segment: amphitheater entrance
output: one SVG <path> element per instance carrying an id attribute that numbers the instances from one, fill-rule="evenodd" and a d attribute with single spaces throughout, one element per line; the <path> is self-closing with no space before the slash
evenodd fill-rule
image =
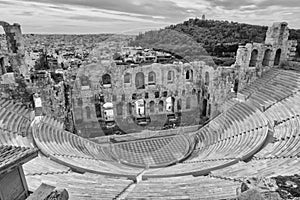
<path id="1" fill-rule="evenodd" d="M 274 65 L 274 66 L 278 66 L 280 63 L 281 53 L 281 49 L 278 49 L 276 52 L 275 56 Z"/>
<path id="2" fill-rule="evenodd" d="M 0 57 L 0 75 L 5 74 L 6 73 L 4 61 L 4 60 L 3 56 L 1 59 Z"/>
<path id="3" fill-rule="evenodd" d="M 142 126 L 146 125 L 150 122 L 150 118 L 151 117 L 147 116 L 146 111 L 146 104 L 144 100 L 142 99 L 138 99 L 138 100 L 134 102 L 135 110 L 135 120 L 137 124 Z"/>
<path id="4" fill-rule="evenodd" d="M 234 84 L 233 90 L 235 94 L 236 92 L 237 94 L 239 85 L 239 80 L 237 79 L 235 79 Z"/>
<path id="5" fill-rule="evenodd" d="M 177 121 L 178 117 L 175 112 L 175 98 L 173 97 L 169 97 L 166 99 L 166 103 L 167 119 L 168 119 L 166 124 L 163 126 L 174 127 L 177 123 Z"/>
<path id="6" fill-rule="evenodd" d="M 113 108 L 113 104 L 110 102 L 108 102 L 103 105 L 104 114 L 104 118 L 106 126 L 106 128 L 111 128 L 115 127 L 115 121 L 114 117 L 115 119 Z"/>
<path id="7" fill-rule="evenodd" d="M 97 118 L 102 118 L 102 111 L 101 106 L 102 108 L 101 104 L 97 103 L 95 105 L 95 110 Z"/>
<path id="8" fill-rule="evenodd" d="M 203 99 L 202 113 L 202 117 L 206 117 L 207 115 L 207 103 L 208 103 L 207 99 Z"/>
<path id="9" fill-rule="evenodd" d="M 257 62 L 258 52 L 258 50 L 254 49 L 251 54 L 251 57 L 249 65 L 251 67 L 255 67 Z"/>
<path id="10" fill-rule="evenodd" d="M 264 66 L 269 66 L 269 64 L 271 56 L 271 50 L 269 49 L 268 48 L 265 52 L 262 64 Z"/>

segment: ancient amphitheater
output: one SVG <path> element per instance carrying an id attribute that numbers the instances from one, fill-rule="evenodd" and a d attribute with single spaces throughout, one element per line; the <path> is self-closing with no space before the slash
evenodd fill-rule
<path id="1" fill-rule="evenodd" d="M 45 116 L 39 124 L 31 126 L 32 118 L 31 112 L 20 104 L 5 100 L 0 100 L 1 126 L 0 133 L 1 150 L 13 151 L 13 148 L 5 145 L 11 145 L 23 148 L 38 148 L 39 156 L 23 166 L 29 189 L 33 191 L 43 182 L 67 189 L 70 195 L 70 199 L 138 199 L 142 198 L 149 199 L 195 199 L 200 198 L 223 199 L 236 197 L 236 189 L 245 177 L 259 176 L 268 177 L 280 175 L 292 175 L 298 172 L 299 168 L 300 137 L 299 133 L 300 125 L 300 76 L 298 72 L 274 68 L 240 92 L 250 97 L 245 101 L 230 100 L 231 107 L 214 119 L 198 130 L 192 127 L 175 129 L 161 134 L 154 138 L 137 140 L 114 144 L 109 142 L 101 144 L 95 143 L 70 133 L 63 130 L 62 124 L 51 118 Z"/>
<path id="2" fill-rule="evenodd" d="M 71 200 L 84 199 L 233 199 L 237 197 L 241 183 L 250 177 L 272 177 L 282 175 L 293 175 L 299 173 L 300 137 L 300 71 L 282 69 L 277 66 L 263 72 L 260 78 L 245 86 L 238 94 L 241 98 L 233 98 L 226 100 L 226 109 L 202 126 L 189 126 L 166 130 L 145 132 L 143 137 L 136 138 L 134 134 L 114 137 L 114 141 L 110 140 L 110 136 L 104 136 L 101 141 L 97 143 L 64 130 L 63 124 L 49 116 L 43 116 L 38 122 L 34 116 L 34 112 L 20 103 L 5 99 L 0 99 L 0 168 L 7 164 L 1 157 L 20 156 L 33 149 L 36 157 L 22 165 L 29 191 L 35 191 L 43 183 L 67 190 Z"/>

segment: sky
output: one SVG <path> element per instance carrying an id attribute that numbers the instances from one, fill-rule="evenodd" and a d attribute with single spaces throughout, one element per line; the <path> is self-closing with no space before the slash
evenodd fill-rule
<path id="1" fill-rule="evenodd" d="M 300 0 L 0 0 L 0 21 L 5 21 L 11 23 L 17 23 L 21 24 L 23 33 L 62 33 L 73 34 L 96 33 L 111 33 L 134 34 L 148 30 L 157 29 L 173 24 L 180 23 L 190 18 L 201 17 L 204 13 L 207 19 L 223 20 L 262 25 L 270 25 L 276 21 L 284 21 L 288 22 L 290 28 L 300 28 Z M 0 34 L 4 30 L 0 28 Z"/>

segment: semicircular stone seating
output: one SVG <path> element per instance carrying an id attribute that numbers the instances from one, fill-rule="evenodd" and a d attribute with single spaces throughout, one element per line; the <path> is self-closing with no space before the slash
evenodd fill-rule
<path id="1" fill-rule="evenodd" d="M 31 111 L 27 109 L 26 108 L 26 107 L 19 103 L 16 103 L 12 101 L 3 99 L 0 99 L 0 129 L 9 131 L 21 135 L 26 136 L 29 132 L 31 120 Z"/>
<path id="2" fill-rule="evenodd" d="M 113 151 L 117 158 L 119 160 L 123 163 L 134 166 L 139 167 L 161 167 L 169 165 L 179 161 L 183 159 L 188 153 L 192 145 L 190 143 L 192 142 L 184 135 L 173 135 L 175 136 L 162 137 L 143 140 L 139 140 L 127 142 L 117 143 L 113 145 Z"/>
<path id="3" fill-rule="evenodd" d="M 43 183 L 55 186 L 55 187 L 64 188 L 69 192 L 69 198 L 73 200 L 92 199 L 105 199 L 109 200 L 117 198 L 126 188 L 133 184 L 133 181 L 125 178 L 117 177 L 111 177 L 87 173 L 81 174 L 74 172 L 68 166 L 60 164 L 39 153 L 39 156 L 24 164 L 23 168 L 29 190 L 34 191 Z M 19 146 L 25 148 L 29 147 L 34 148 L 34 145 L 32 141 L 29 137 L 31 120 L 30 122 L 29 114 L 31 111 L 20 105 L 8 100 L 1 99 L 0 102 L 1 123 L 0 130 L 0 146 Z M 62 130 L 61 123 L 49 117 L 44 117 L 43 122 L 48 125 L 56 128 Z M 21 132 L 22 128 L 25 130 Z"/>
<path id="4" fill-rule="evenodd" d="M 191 199 L 235 199 L 236 195 L 236 190 L 240 184 L 239 182 L 234 182 L 232 181 L 219 179 L 206 176 L 195 177 L 189 176 L 185 176 L 183 177 L 177 177 L 158 179 L 151 179 L 140 182 L 129 194 L 127 199 Z"/>
<path id="5" fill-rule="evenodd" d="M 247 159 L 256 153 L 264 143 L 267 137 L 268 131 L 268 122 L 262 113 L 249 104 L 243 103 L 238 103 L 233 107 L 232 107 L 222 114 L 208 123 L 198 131 L 194 135 L 197 144 L 190 157 L 182 163 L 172 166 L 160 169 L 151 169 L 146 172 L 143 177 L 148 178 L 167 177 L 187 175 L 204 175 L 213 170 L 237 163 L 238 161 Z"/>
<path id="6" fill-rule="evenodd" d="M 196 199 L 201 197 L 205 199 L 236 198 L 236 188 L 244 177 L 255 176 L 264 176 L 289 175 L 299 172 L 300 167 L 300 104 L 300 76 L 298 72 L 276 69 L 272 69 L 259 79 L 241 91 L 247 97 L 245 102 L 232 102 L 224 112 L 204 125 L 198 130 L 192 129 L 191 133 L 182 129 L 174 129 L 174 134 L 170 133 L 164 137 L 159 134 L 153 138 L 128 141 L 120 141 L 116 135 L 116 143 L 106 142 L 99 144 L 83 138 L 63 130 L 63 125 L 50 117 L 44 117 L 40 123 L 31 128 L 30 111 L 10 101 L 0 100 L 0 145 L 33 146 L 28 137 L 23 137 L 32 131 L 35 144 L 40 151 L 39 157 L 25 164 L 24 169 L 29 186 L 33 190 L 37 188 L 41 182 L 52 184 L 68 189 L 72 199 L 113 199 L 119 197 L 126 189 L 132 188 L 125 192 L 127 199 L 164 199 L 171 196 L 178 199 Z M 142 179 L 137 182 L 132 182 L 138 177 Z M 150 167 L 159 167 L 154 169 Z"/>
<path id="7" fill-rule="evenodd" d="M 59 163 L 67 166 L 77 171 L 108 175 L 122 176 L 131 178 L 135 178 L 143 169 L 135 169 L 131 167 L 118 163 L 117 160 L 114 160 L 113 152 L 111 150 L 110 144 L 100 145 L 96 143 L 65 131 L 54 127 L 44 123 L 40 123 L 39 125 L 33 128 L 33 136 L 36 144 L 43 154 L 50 157 L 53 160 Z"/>
<path id="8" fill-rule="evenodd" d="M 212 172 L 212 176 L 233 179 L 243 179 L 247 177 L 257 176 L 270 177 L 282 175 L 283 176 L 293 175 L 299 173 L 300 165 L 300 103 L 300 73 L 293 71 L 277 70 L 277 75 L 270 80 L 264 85 L 264 92 L 268 92 L 265 98 L 270 101 L 263 101 L 262 99 L 258 103 L 256 92 L 255 92 L 250 96 L 248 101 L 256 101 L 256 105 L 267 105 L 264 114 L 273 126 L 273 127 L 270 133 L 270 138 L 261 150 L 248 162 L 240 162 L 237 164 Z M 277 100 L 276 102 L 272 102 L 276 96 Z M 255 91 L 261 92 L 260 87 Z"/>

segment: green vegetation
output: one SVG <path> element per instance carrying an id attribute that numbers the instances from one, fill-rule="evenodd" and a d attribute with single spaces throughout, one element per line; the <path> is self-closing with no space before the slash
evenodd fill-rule
<path id="1" fill-rule="evenodd" d="M 171 52 L 189 61 L 194 60 L 201 60 L 206 59 L 209 55 L 204 48 L 191 37 L 186 34 L 181 33 L 170 29 L 162 29 L 157 31 L 149 31 L 143 34 L 139 34 L 135 39 L 128 44 L 131 46 L 140 46 L 144 48 L 161 49 Z"/>
<path id="2" fill-rule="evenodd" d="M 205 49 L 213 56 L 224 57 L 233 55 L 231 52 L 236 52 L 239 43 L 256 42 L 260 43 L 264 41 L 267 29 L 267 26 L 261 26 L 255 25 L 245 24 L 234 22 L 211 20 L 202 20 L 197 18 L 195 19 L 190 19 L 180 24 L 168 26 L 167 29 L 175 30 L 186 34 L 192 37 L 198 43 L 202 44 Z"/>
<path id="3" fill-rule="evenodd" d="M 239 44 L 244 44 L 250 42 L 262 43 L 265 39 L 268 27 L 266 26 L 253 25 L 241 23 L 224 21 L 210 20 L 202 20 L 197 18 L 195 19 L 190 19 L 182 23 L 168 26 L 164 29 L 157 31 L 151 31 L 138 35 L 135 40 L 131 42 L 132 45 L 141 46 L 145 48 L 158 47 L 162 49 L 171 50 L 176 53 L 187 59 L 199 58 L 199 56 L 208 55 L 212 56 L 216 64 L 224 65 L 228 65 L 232 64 L 233 60 L 232 58 L 235 56 Z M 290 39 L 296 39 L 300 43 L 300 30 L 292 30 L 290 32 Z M 298 55 L 300 52 L 300 45 L 297 49 Z M 207 54 L 203 53 L 207 51 Z"/>

